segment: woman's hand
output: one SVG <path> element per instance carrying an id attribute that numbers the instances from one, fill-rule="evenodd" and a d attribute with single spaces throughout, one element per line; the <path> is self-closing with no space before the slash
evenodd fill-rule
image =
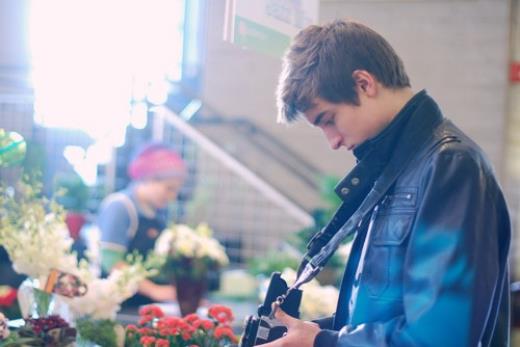
<path id="1" fill-rule="evenodd" d="M 145 278 L 139 285 L 139 290 L 138 288 L 139 293 L 148 297 L 152 300 L 158 302 L 174 301 L 177 299 L 176 290 L 175 286 L 169 285 L 160 285 L 153 282 Z"/>

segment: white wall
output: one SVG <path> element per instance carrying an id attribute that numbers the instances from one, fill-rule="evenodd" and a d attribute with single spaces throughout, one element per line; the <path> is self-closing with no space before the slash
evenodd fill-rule
<path id="1" fill-rule="evenodd" d="M 27 27 L 29 0 L 0 0 L 0 94 L 27 93 L 29 64 L 29 51 L 28 32 Z"/>
<path id="2" fill-rule="evenodd" d="M 26 67 L 29 61 L 27 27 L 26 23 L 28 10 L 28 0 L 0 0 L 0 66 L 9 66 Z"/>
<path id="3" fill-rule="evenodd" d="M 443 1 L 330 1 L 322 1 L 320 12 L 321 22 L 346 17 L 366 23 L 384 35 L 395 48 L 403 60 L 415 90 L 425 88 L 436 98 L 447 116 L 452 119 L 481 145 L 494 163 L 498 171 L 502 172 L 504 143 L 506 104 L 509 15 L 509 3 L 505 0 Z M 341 175 L 354 164 L 352 156 L 343 151 L 333 153 L 320 133 L 301 122 L 288 128 L 275 123 L 276 114 L 274 92 L 280 67 L 280 60 L 245 50 L 222 41 L 222 30 L 225 0 L 210 0 L 208 12 L 207 35 L 208 42 L 204 72 L 204 98 L 224 114 L 246 116 L 279 137 L 325 171 Z"/>

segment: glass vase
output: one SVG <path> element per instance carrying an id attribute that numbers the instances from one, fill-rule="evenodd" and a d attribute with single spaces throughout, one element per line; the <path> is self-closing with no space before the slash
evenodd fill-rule
<path id="1" fill-rule="evenodd" d="M 177 293 L 177 299 L 179 306 L 181 314 L 183 317 L 189 314 L 196 312 L 200 304 L 202 299 L 207 292 L 208 284 L 206 278 L 194 278 L 186 276 L 187 277 L 179 277 L 175 278 L 175 282 Z"/>
<path id="2" fill-rule="evenodd" d="M 23 317 L 28 318 L 26 317 L 38 318 L 45 317 L 53 314 L 55 307 L 55 295 L 44 291 L 40 289 L 40 284 L 37 279 L 27 278 L 20 286 L 18 292 L 18 298 Z"/>

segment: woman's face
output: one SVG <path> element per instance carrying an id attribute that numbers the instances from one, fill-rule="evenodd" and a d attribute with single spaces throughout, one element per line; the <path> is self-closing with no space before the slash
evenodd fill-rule
<path id="1" fill-rule="evenodd" d="M 172 177 L 174 178 L 158 179 L 151 180 L 145 183 L 146 194 L 149 205 L 150 204 L 156 209 L 160 209 L 164 208 L 171 202 L 175 200 L 180 189 L 183 183 L 183 179 L 179 177 Z"/>

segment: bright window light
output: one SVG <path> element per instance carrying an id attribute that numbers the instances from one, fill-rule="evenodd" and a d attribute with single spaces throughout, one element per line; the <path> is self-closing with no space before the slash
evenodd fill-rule
<path id="1" fill-rule="evenodd" d="M 148 111 L 148 107 L 146 103 L 142 102 L 137 102 L 132 108 L 131 119 L 131 123 L 134 128 L 138 129 L 142 129 L 146 127 L 147 121 Z"/>
<path id="2" fill-rule="evenodd" d="M 82 129 L 96 140 L 113 138 L 113 145 L 124 144 L 125 129 L 135 115 L 130 105 L 140 105 L 136 100 L 152 99 L 154 103 L 165 103 L 168 91 L 167 80 L 179 80 L 181 76 L 184 0 L 136 0 L 132 1 L 114 0 L 107 1 L 95 0 L 47 0 L 31 2 L 30 25 L 30 41 L 33 69 L 32 77 L 35 91 L 35 120 L 43 126 Z M 143 126 L 141 118 L 137 125 Z"/>

